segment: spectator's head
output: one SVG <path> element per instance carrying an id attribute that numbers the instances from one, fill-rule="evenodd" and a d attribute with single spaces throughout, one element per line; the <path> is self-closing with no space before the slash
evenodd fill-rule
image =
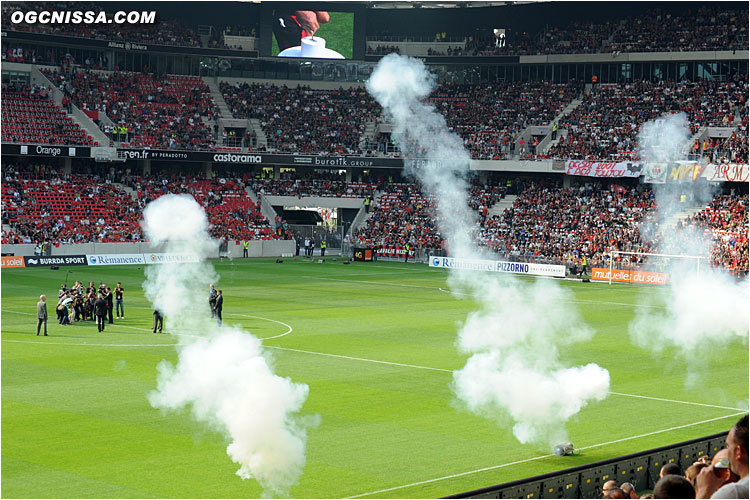
<path id="1" fill-rule="evenodd" d="M 668 475 L 682 475 L 682 471 L 678 465 L 674 463 L 669 463 L 664 465 L 661 469 L 659 474 L 660 478 L 662 478 Z"/>
<path id="2" fill-rule="evenodd" d="M 695 479 L 702 469 L 709 466 L 704 462 L 696 462 L 686 469 L 685 474 L 686 479 L 695 487 Z"/>
<path id="3" fill-rule="evenodd" d="M 695 498 L 695 490 L 692 484 L 684 477 L 680 475 L 669 474 L 662 477 L 656 484 L 653 491 L 654 498 L 659 499 L 691 499 Z"/>
<path id="4" fill-rule="evenodd" d="M 611 489 L 602 497 L 605 499 L 623 499 L 627 498 L 624 492 L 618 487 L 615 487 Z"/>
<path id="5" fill-rule="evenodd" d="M 634 487 L 631 483 L 627 482 L 620 484 L 620 489 L 622 490 L 625 495 L 626 499 L 627 498 L 635 499 L 638 498 Z"/>
<path id="6" fill-rule="evenodd" d="M 742 478 L 748 476 L 748 415 L 745 415 L 734 425 L 727 436 L 726 441 L 731 470 Z"/>
<path id="7" fill-rule="evenodd" d="M 610 490 L 618 488 L 618 486 L 617 482 L 613 480 L 609 480 L 604 483 L 602 487 L 602 494 L 604 498 L 608 498 L 606 496 L 609 492 Z"/>

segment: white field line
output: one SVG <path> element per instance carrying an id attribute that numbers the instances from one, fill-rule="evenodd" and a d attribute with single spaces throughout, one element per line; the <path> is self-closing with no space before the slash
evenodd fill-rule
<path id="1" fill-rule="evenodd" d="M 280 321 L 263 317 L 238 313 L 227 313 L 223 316 L 238 316 L 259 319 L 280 324 L 287 327 L 287 331 L 281 334 L 275 336 L 260 338 L 260 340 L 266 340 L 278 338 L 285 336 L 291 333 L 294 329 L 289 325 Z M 107 324 L 107 326 L 137 330 L 141 331 L 152 332 L 151 329 L 136 327 L 114 323 L 112 324 Z M 5 312 L 23 315 L 36 316 L 36 315 L 32 313 L 9 310 L 1 310 Z M 132 307 L 130 308 L 143 309 L 150 309 L 152 308 L 136 307 Z M 69 345 L 92 345 L 90 344 L 66 344 Z M 12 341 L 15 342 L 25 342 L 23 341 Z M 186 336 L 196 336 L 184 334 Z M 94 344 L 97 345 L 105 345 L 103 344 Z M 167 344 L 171 346 L 175 344 Z M 114 343 L 112 346 L 116 346 Z M 143 346 L 149 346 L 144 344 Z"/>
<path id="2" fill-rule="evenodd" d="M 269 349 L 274 349 L 307 354 L 329 357 L 379 364 L 433 371 L 452 373 L 455 370 L 430 367 L 426 366 L 394 362 L 328 353 L 319 352 L 276 346 L 263 346 Z M 628 397 L 651 400 L 688 405 L 707 407 L 737 411 L 743 411 L 742 409 L 730 407 L 685 401 L 676 400 L 631 394 L 615 392 L 610 391 L 609 394 L 624 397 Z M 61 343 L 62 345 L 105 346 L 120 346 L 115 344 L 77 344 Z M 37 343 L 34 341 L 12 340 L 3 339 L 3 341 L 21 343 Z M 279 321 L 273 320 L 268 320 L 283 324 L 289 328 L 290 330 L 279 336 L 268 338 L 276 338 L 290 333 L 292 327 Z M 10 312 L 18 314 L 33 315 L 29 313 L 6 310 L 2 312 Z M 152 330 L 133 327 L 126 327 L 129 328 L 146 331 Z M 126 344 L 126 346 L 138 346 L 138 344 Z M 244 315 L 236 313 L 238 315 L 252 317 L 256 316 Z M 124 325 L 114 325 L 115 326 L 124 327 Z M 176 345 L 174 344 L 163 344 L 166 345 Z"/>
<path id="3" fill-rule="evenodd" d="M 427 484 L 478 473 L 507 467 L 523 463 L 552 457 L 554 454 L 549 454 L 478 469 L 454 474 L 441 477 L 393 487 L 346 497 L 351 499 L 364 497 Z M 703 424 L 719 420 L 735 417 L 747 413 L 744 411 L 742 412 L 674 427 L 669 428 L 607 442 L 576 448 L 579 450 L 590 449 L 641 438 Z"/>

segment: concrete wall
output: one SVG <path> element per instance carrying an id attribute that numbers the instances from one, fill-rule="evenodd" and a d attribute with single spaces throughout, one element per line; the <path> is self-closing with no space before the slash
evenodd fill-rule
<path id="1" fill-rule="evenodd" d="M 304 197 L 300 198 L 295 196 L 263 196 L 272 206 L 292 206 L 313 207 L 336 208 L 350 208 L 357 209 L 363 206 L 364 198 L 345 198 L 323 197 Z"/>
<path id="2" fill-rule="evenodd" d="M 163 247 L 153 245 L 149 243 L 89 243 L 85 244 L 71 244 L 50 247 L 51 256 L 98 254 L 158 253 L 164 251 Z M 261 240 L 249 242 L 249 251 L 250 257 L 276 257 L 286 254 L 295 253 L 295 243 L 290 240 Z M 31 244 L 21 244 L 17 245 L 2 245 L 2 253 L 11 253 L 17 256 L 33 256 L 35 245 Z M 228 252 L 230 257 L 237 258 L 242 257 L 242 245 L 236 245 L 234 241 L 230 241 L 228 245 Z M 214 257 L 218 257 L 218 251 Z"/>

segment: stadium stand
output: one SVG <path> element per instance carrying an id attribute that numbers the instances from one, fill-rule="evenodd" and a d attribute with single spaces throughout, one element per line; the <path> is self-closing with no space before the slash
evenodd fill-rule
<path id="1" fill-rule="evenodd" d="M 95 110 L 106 115 L 118 127 L 126 127 L 128 132 L 120 133 L 101 119 L 99 126 L 107 135 L 124 146 L 190 150 L 214 148 L 214 139 L 210 128 L 202 122 L 204 117 L 211 121 L 220 114 L 207 86 L 200 77 L 191 76 L 159 75 L 145 73 L 81 71 L 71 75 L 46 72 L 46 76 L 77 106 L 84 110 Z"/>
<path id="2" fill-rule="evenodd" d="M 98 145 L 93 139 L 61 109 L 51 99 L 51 90 L 35 85 L 3 84 L 2 89 L 2 143 L 46 144 L 51 145 Z"/>
<path id="3" fill-rule="evenodd" d="M 746 75 L 729 82 L 703 80 L 696 82 L 654 82 L 641 80 L 621 85 L 608 84 L 594 86 L 589 93 L 584 94 L 582 104 L 571 113 L 560 120 L 559 127 L 568 130 L 568 134 L 545 153 L 548 158 L 617 160 L 633 158 L 639 128 L 645 122 L 670 112 L 683 112 L 687 114 L 692 133 L 705 126 L 733 126 L 736 115 L 746 108 L 748 85 Z"/>
<path id="4" fill-rule="evenodd" d="M 715 196 L 712 200 L 704 209 L 683 221 L 683 227 L 688 227 L 705 233 L 712 243 L 711 256 L 711 262 L 714 267 L 722 266 L 734 274 L 748 271 L 748 194 L 740 195 L 720 194 Z"/>
<path id="5" fill-rule="evenodd" d="M 509 33 L 504 44 L 498 44 L 491 29 L 481 29 L 461 35 L 465 38 L 465 50 L 457 55 L 485 56 L 516 55 L 579 54 L 650 52 L 676 52 L 748 49 L 748 13 L 746 9 L 729 8 L 719 5 L 700 5 L 676 15 L 657 8 L 629 17 L 599 22 L 576 20 L 564 26 L 552 24 L 545 29 L 534 33 L 525 32 Z M 384 45 L 368 53 L 375 55 L 384 55 L 390 52 L 397 52 L 400 47 Z M 665 22 L 670 26 L 669 30 L 662 29 Z M 408 34 L 399 37 L 406 39 Z"/>
<path id="6" fill-rule="evenodd" d="M 359 144 L 366 121 L 373 118 L 378 108 L 372 98 L 362 89 L 314 90 L 307 87 L 289 88 L 258 84 L 230 84 L 222 82 L 220 87 L 224 97 L 235 118 L 256 118 L 260 120 L 262 128 L 267 136 L 268 150 L 289 153 L 314 153 L 328 155 L 361 153 Z"/>
<path id="7" fill-rule="evenodd" d="M 189 175 L 166 174 L 159 176 L 135 176 L 118 174 L 117 178 L 110 176 L 104 179 L 97 175 L 85 174 L 62 174 L 53 168 L 42 164 L 32 167 L 28 165 L 9 165 L 4 168 L 2 190 L 3 224 L 7 224 L 11 230 L 3 235 L 3 243 L 48 241 L 55 244 L 101 242 L 142 241 L 140 225 L 143 208 L 151 201 L 167 193 L 188 193 L 207 210 L 212 237 L 233 240 L 279 239 L 279 235 L 274 232 L 256 204 L 245 190 L 243 179 L 196 179 Z M 135 192 L 134 197 L 124 190 L 125 185 Z"/>

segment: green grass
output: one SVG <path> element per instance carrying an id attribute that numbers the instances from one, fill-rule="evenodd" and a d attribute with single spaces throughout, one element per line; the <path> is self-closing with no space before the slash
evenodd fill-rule
<path id="1" fill-rule="evenodd" d="M 345 59 L 352 59 L 353 55 L 354 21 L 354 14 L 350 12 L 329 12 L 330 20 L 327 24 L 321 24 L 314 36 L 322 38 L 326 40 L 326 48 L 339 52 Z M 280 51 L 275 36 L 272 36 L 272 55 L 277 57 Z"/>
<path id="2" fill-rule="evenodd" d="M 437 497 L 623 455 L 727 430 L 736 419 L 734 410 L 618 395 L 587 407 L 567 425 L 574 445 L 586 448 L 574 457 L 549 457 L 546 447 L 520 445 L 506 428 L 457 408 L 449 386 L 453 370 L 463 366 L 465 359 L 454 348 L 457 326 L 475 306 L 444 292 L 446 273 L 417 264 L 387 263 L 324 264 L 254 259 L 215 263 L 226 298 L 224 318 L 266 338 L 283 334 L 291 325 L 292 333 L 264 342 L 275 358 L 276 373 L 311 386 L 304 413 L 321 415 L 320 427 L 309 431 L 306 469 L 292 495 L 309 498 L 335 498 L 378 492 L 370 497 L 414 498 Z M 145 395 L 156 387 L 156 366 L 162 359 L 177 360 L 171 336 L 150 334 L 152 312 L 142 293 L 143 269 L 125 267 L 73 268 L 69 280 L 121 282 L 126 289 L 126 318 L 100 336 L 92 323 L 63 327 L 50 318 L 50 337 L 35 337 L 35 304 L 41 292 L 54 298 L 67 270 L 30 269 L 2 270 L 2 496 L 21 498 L 253 498 L 263 493 L 256 482 L 235 476 L 237 467 L 225 453 L 227 441 L 184 413 L 162 413 L 150 407 Z M 662 292 L 658 288 L 562 282 L 576 294 L 574 304 L 597 333 L 591 341 L 563 350 L 564 362 L 572 364 L 596 362 L 610 371 L 612 392 L 746 409 L 748 390 L 748 348 L 739 341 L 709 360 L 698 387 L 686 387 L 683 381 L 688 366 L 671 350 L 658 357 L 630 343 L 626 327 L 641 296 Z"/>

